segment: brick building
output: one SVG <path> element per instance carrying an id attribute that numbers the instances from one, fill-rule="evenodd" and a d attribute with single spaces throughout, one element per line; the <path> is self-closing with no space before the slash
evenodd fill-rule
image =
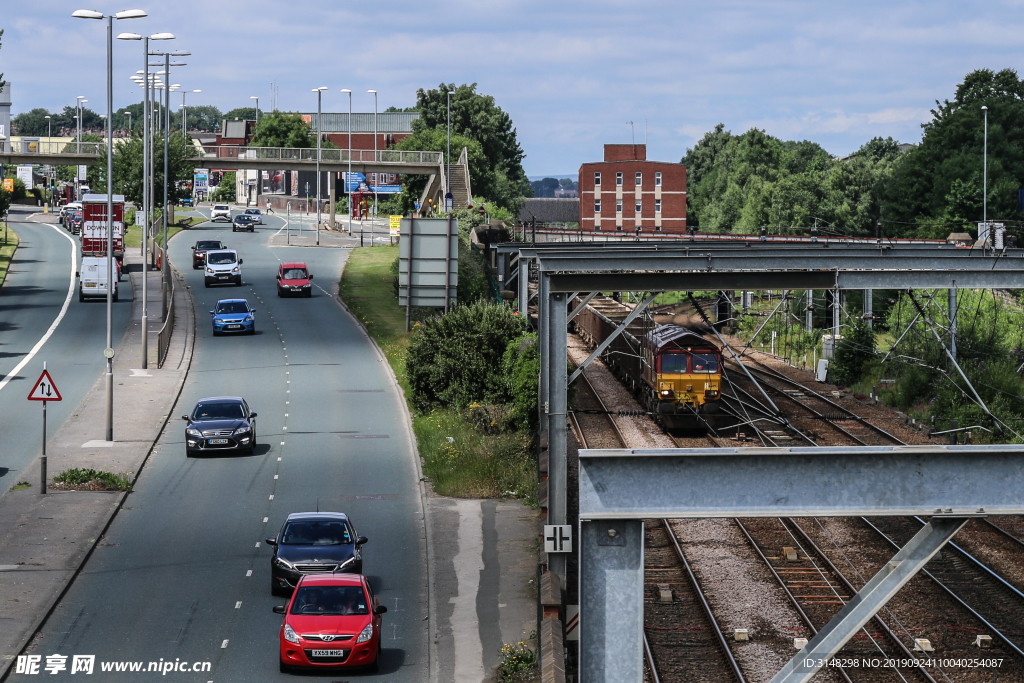
<path id="1" fill-rule="evenodd" d="M 579 169 L 580 229 L 586 231 L 635 233 L 638 227 L 641 233 L 653 233 L 686 234 L 686 167 L 679 163 L 647 161 L 645 144 L 605 144 L 603 161 L 584 163 Z"/>

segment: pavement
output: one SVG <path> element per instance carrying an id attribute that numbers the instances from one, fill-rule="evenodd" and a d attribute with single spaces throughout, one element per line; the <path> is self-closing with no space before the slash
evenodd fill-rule
<path id="1" fill-rule="evenodd" d="M 493 675 L 501 643 L 524 640 L 536 626 L 535 590 L 537 513 L 515 502 L 447 499 L 431 496 L 425 488 L 405 401 L 380 351 L 335 295 L 349 249 L 281 246 L 275 240 L 285 221 L 270 215 L 256 233 L 231 233 L 228 224 L 201 224 L 179 234 L 169 244 L 170 261 L 182 270 L 176 303 L 180 325 L 192 324 L 188 306 L 195 305 L 195 328 L 176 329 L 166 368 L 139 373 L 138 322 L 132 322 L 115 358 L 115 443 L 103 446 L 99 372 L 93 372 L 94 385 L 49 441 L 50 473 L 75 465 L 138 473 L 131 494 L 69 492 L 38 495 L 37 464 L 18 471 L 35 486 L 0 498 L 0 657 L 68 655 L 68 669 L 56 672 L 54 681 L 69 677 L 73 655 L 95 655 L 97 674 L 103 662 L 197 662 L 202 673 L 184 680 L 246 681 L 287 679 L 274 665 L 281 618 L 270 609 L 282 601 L 269 593 L 269 549 L 261 541 L 277 533 L 287 513 L 316 509 L 349 512 L 359 533 L 371 539 L 364 549 L 364 571 L 388 611 L 384 618 L 380 677 L 397 681 L 484 681 Z M 185 458 L 182 422 L 167 420 L 189 411 L 199 398 L 220 395 L 242 395 L 259 414 L 254 455 Z M 191 270 L 191 243 L 204 238 L 220 238 L 243 257 L 243 286 L 203 287 L 202 272 Z M 206 313 L 218 299 L 246 297 L 256 309 L 257 335 L 213 337 Z M 278 299 L 274 274 L 283 260 L 304 260 L 316 277 L 312 299 Z M 151 280 L 151 318 L 159 314 L 159 289 Z M 165 674 L 141 671 L 132 680 L 165 679 Z"/>
<path id="2" fill-rule="evenodd" d="M 10 666 L 98 545 L 102 545 L 102 535 L 128 495 L 127 493 L 51 491 L 40 496 L 39 447 L 30 462 L 19 471 L 18 479 L 32 483 L 30 488 L 6 493 L 0 502 L 0 605 L 0 674 Z M 177 322 L 164 368 L 141 369 L 141 297 L 132 297 L 127 304 L 134 309 L 131 323 L 114 352 L 114 442 L 105 441 L 104 378 L 93 373 L 93 385 L 76 405 L 66 406 L 72 413 L 63 423 L 52 420 L 55 404 L 48 406 L 52 425 L 59 426 L 47 441 L 49 478 L 69 468 L 78 467 L 128 473 L 133 477 L 140 471 L 164 425 L 184 381 L 192 353 L 194 317 L 188 292 L 181 287 L 176 294 Z M 122 281 L 122 295 L 129 291 L 141 293 L 141 268 L 138 255 L 126 254 L 125 263 L 134 268 L 130 290 Z M 158 317 L 160 302 L 159 273 L 150 273 L 149 294 L 151 316 Z M 67 402 L 61 373 L 50 364 L 48 368 Z M 76 306 L 96 306 L 92 315 L 105 322 L 101 304 L 80 304 Z M 150 335 L 151 358 L 155 359 L 156 335 L 154 330 Z M 161 322 L 157 318 L 150 327 L 158 331 Z M 40 416 L 33 416 L 32 425 L 40 424 Z M 38 440 L 39 432 L 33 428 L 31 432 Z"/>

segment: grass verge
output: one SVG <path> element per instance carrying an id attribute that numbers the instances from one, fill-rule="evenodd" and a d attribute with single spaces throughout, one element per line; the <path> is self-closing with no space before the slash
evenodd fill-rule
<path id="1" fill-rule="evenodd" d="M 96 491 L 126 491 L 131 489 L 130 473 L 119 474 L 92 469 L 78 468 L 72 468 L 55 476 L 51 481 L 52 488 L 61 490 Z"/>
<path id="2" fill-rule="evenodd" d="M 139 249 L 141 246 L 141 228 L 135 224 L 127 227 L 124 240 L 126 249 L 131 248 Z M 168 227 L 168 240 L 184 228 L 176 225 L 172 225 Z M 161 229 L 158 236 L 161 245 L 163 242 L 163 233 Z"/>
<path id="3" fill-rule="evenodd" d="M 417 415 L 409 405 L 413 416 L 413 426 L 425 474 L 438 494 L 456 497 L 512 497 L 536 506 L 536 464 L 533 458 L 529 435 L 519 432 L 487 433 L 486 429 L 471 420 L 469 412 L 443 410 Z M 382 349 L 406 396 L 411 395 L 406 369 L 409 339 L 405 331 L 405 310 L 398 305 L 394 292 L 391 266 L 398 254 L 398 246 L 375 246 L 355 249 L 351 253 L 343 274 L 339 290 L 341 298 Z"/>
<path id="4" fill-rule="evenodd" d="M 6 278 L 9 266 L 15 252 L 19 243 L 18 235 L 9 226 L 6 228 L 7 240 L 7 244 L 0 244 L 0 285 L 1 287 Z"/>
<path id="5" fill-rule="evenodd" d="M 16 483 L 9 491 L 19 491 L 29 489 L 32 485 L 28 482 L 22 481 Z"/>

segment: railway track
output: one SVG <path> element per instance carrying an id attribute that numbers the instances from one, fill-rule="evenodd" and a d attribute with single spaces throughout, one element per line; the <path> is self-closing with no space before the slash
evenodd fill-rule
<path id="1" fill-rule="evenodd" d="M 581 410 L 587 410 L 596 412 L 578 413 L 574 410 L 569 410 L 569 420 L 581 448 L 626 448 L 626 440 L 602 399 L 584 372 L 580 376 L 581 383 L 574 402 L 574 407 Z"/>
<path id="2" fill-rule="evenodd" d="M 996 647 L 999 642 L 1006 653 L 1024 661 L 1024 594 L 953 541 L 942 548 L 942 552 L 920 572 L 930 578 L 958 603 L 965 608 L 988 629 Z M 861 520 L 894 548 L 901 548 L 925 523 L 920 517 L 875 517 Z"/>
<path id="3" fill-rule="evenodd" d="M 745 679 L 712 612 L 704 593 L 670 525 L 668 520 L 645 520 L 645 649 L 649 654 L 649 665 L 653 680 L 663 683 L 692 682 L 724 683 L 730 681 L 744 683 Z"/>
<path id="4" fill-rule="evenodd" d="M 856 589 L 794 520 L 777 518 L 734 519 L 745 537 L 774 577 L 804 624 L 815 634 L 856 594 Z M 836 655 L 841 660 L 847 661 L 881 657 L 894 660 L 913 661 L 917 659 L 880 617 L 876 617 Z M 881 681 L 898 680 L 936 683 L 934 678 L 920 665 L 884 670 L 853 665 L 835 669 L 844 681 Z"/>

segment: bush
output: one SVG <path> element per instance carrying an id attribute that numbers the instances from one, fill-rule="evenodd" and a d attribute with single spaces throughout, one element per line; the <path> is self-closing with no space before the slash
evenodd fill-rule
<path id="1" fill-rule="evenodd" d="M 537 431 L 538 413 L 537 407 L 539 386 L 540 358 L 536 332 L 530 332 L 510 341 L 507 346 L 502 361 L 502 373 L 507 383 L 507 390 L 513 408 L 512 421 L 517 428 L 532 434 Z"/>
<path id="2" fill-rule="evenodd" d="M 125 474 L 118 474 L 93 469 L 73 468 L 59 474 L 51 480 L 56 488 L 102 491 L 125 491 L 131 489 L 131 479 Z"/>
<path id="3" fill-rule="evenodd" d="M 410 339 L 407 367 L 414 409 L 425 413 L 436 408 L 466 408 L 472 403 L 505 403 L 508 396 L 507 385 L 501 372 L 501 363 L 509 341 L 520 336 L 526 330 L 526 322 L 504 305 L 480 301 L 467 305 L 458 305 L 448 314 L 429 319 L 416 326 Z"/>
<path id="4" fill-rule="evenodd" d="M 525 642 L 521 641 L 515 644 L 504 644 L 500 650 L 502 661 L 498 666 L 497 673 L 497 678 L 500 683 L 510 683 L 516 681 L 528 680 L 533 677 L 535 667 L 537 663 L 537 654 L 527 646 Z"/>
<path id="5" fill-rule="evenodd" d="M 851 385 L 860 379 L 866 363 L 873 359 L 876 345 L 874 335 L 872 330 L 865 321 L 858 321 L 837 344 L 834 361 L 830 366 L 834 383 L 841 385 Z"/>

